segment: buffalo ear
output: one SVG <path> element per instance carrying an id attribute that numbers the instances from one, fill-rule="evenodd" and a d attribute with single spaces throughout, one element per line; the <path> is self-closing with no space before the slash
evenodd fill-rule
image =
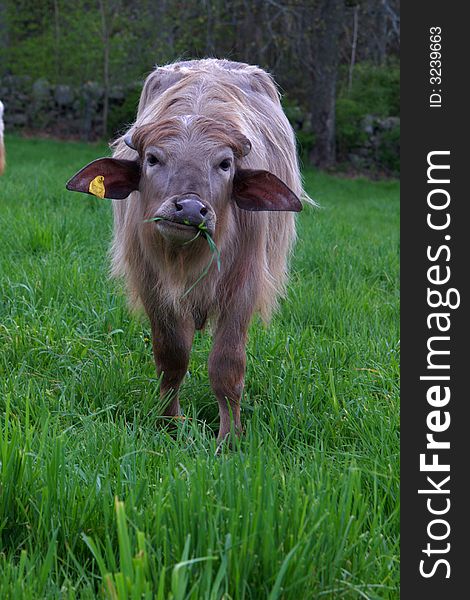
<path id="1" fill-rule="evenodd" d="M 77 172 L 66 184 L 66 189 L 91 194 L 101 198 L 120 199 L 127 198 L 131 192 L 139 189 L 140 174 L 140 163 L 136 161 L 108 158 L 101 158 L 90 163 Z"/>
<path id="2" fill-rule="evenodd" d="M 239 208 L 251 211 L 287 211 L 300 212 L 302 209 L 302 205 L 298 197 L 278 177 L 267 171 L 242 169 L 237 171 L 234 177 L 233 188 L 233 196 Z"/>

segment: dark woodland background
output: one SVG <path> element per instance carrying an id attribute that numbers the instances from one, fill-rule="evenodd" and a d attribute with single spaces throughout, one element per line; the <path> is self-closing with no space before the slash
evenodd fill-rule
<path id="1" fill-rule="evenodd" d="M 280 86 L 285 110 L 296 131 L 303 163 L 321 167 L 397 176 L 399 169 L 399 0 L 278 0 L 192 0 L 188 1 L 114 0 L 0 0 L 0 97 L 4 102 L 7 131 L 89 140 L 109 139 L 133 121 L 143 79 L 155 65 L 183 59 L 213 56 L 257 64 L 271 72 Z"/>

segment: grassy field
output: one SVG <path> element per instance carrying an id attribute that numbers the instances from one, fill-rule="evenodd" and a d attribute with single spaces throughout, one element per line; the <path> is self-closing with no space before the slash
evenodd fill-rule
<path id="1" fill-rule="evenodd" d="M 0 184 L 0 598 L 78 598 L 237 599 L 398 598 L 399 522 L 399 448 L 398 183 L 340 179 L 312 172 L 306 173 L 307 190 L 323 205 L 321 210 L 306 209 L 299 217 L 299 231 L 288 297 L 268 329 L 255 321 L 250 331 L 246 385 L 242 408 L 246 432 L 238 447 L 215 457 L 218 409 L 207 379 L 208 333 L 197 334 L 189 369 L 181 394 L 182 407 L 189 417 L 172 437 L 158 426 L 158 389 L 146 320 L 129 315 L 120 286 L 108 278 L 107 250 L 111 234 L 111 208 L 109 202 L 64 191 L 65 181 L 84 163 L 107 152 L 103 146 L 7 138 L 8 170 Z"/>

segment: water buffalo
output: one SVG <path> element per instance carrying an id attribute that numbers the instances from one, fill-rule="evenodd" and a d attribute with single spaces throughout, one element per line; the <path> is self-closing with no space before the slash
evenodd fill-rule
<path id="1" fill-rule="evenodd" d="M 300 212 L 302 192 L 293 131 L 281 107 L 278 91 L 269 74 L 257 67 L 225 60 L 207 59 L 177 63 L 155 69 L 148 77 L 143 87 L 135 123 L 113 145 L 113 158 L 98 159 L 83 168 L 67 184 L 68 189 L 113 199 L 114 233 L 112 248 L 113 275 L 125 277 L 132 303 L 143 305 L 151 324 L 155 362 L 161 378 L 161 393 L 166 401 L 165 416 L 177 416 L 180 412 L 178 390 L 186 372 L 195 329 L 201 329 L 210 321 L 213 334 L 213 345 L 208 364 L 209 378 L 219 404 L 220 422 L 218 441 L 223 440 L 232 429 L 241 432 L 240 399 L 244 384 L 247 332 L 251 318 L 256 311 L 267 321 L 285 287 L 288 258 L 295 236 L 294 212 Z M 207 236 L 215 243 L 220 254 L 201 278 L 212 257 Z"/>

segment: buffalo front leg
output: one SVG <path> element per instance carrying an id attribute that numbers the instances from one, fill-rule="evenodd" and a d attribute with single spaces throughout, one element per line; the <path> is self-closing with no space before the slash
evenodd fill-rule
<path id="1" fill-rule="evenodd" d="M 214 339 L 213 347 L 209 359 L 209 377 L 219 405 L 220 425 L 217 439 L 219 443 L 223 441 L 231 431 L 232 426 L 237 434 L 240 434 L 242 429 L 240 417 L 240 400 L 244 385 L 244 380 L 246 361 L 245 345 L 246 345 L 248 323 L 238 323 L 223 321 L 218 324 Z"/>
<path id="2" fill-rule="evenodd" d="M 154 318 L 151 321 L 153 344 L 153 351 L 158 375 L 161 376 L 160 397 L 166 403 L 163 412 L 163 416 L 176 416 L 180 414 L 180 408 L 178 396 L 178 390 L 187 370 L 192 342 L 194 334 L 194 324 L 189 319 L 185 320 L 180 317 L 169 323 L 163 323 Z"/>

